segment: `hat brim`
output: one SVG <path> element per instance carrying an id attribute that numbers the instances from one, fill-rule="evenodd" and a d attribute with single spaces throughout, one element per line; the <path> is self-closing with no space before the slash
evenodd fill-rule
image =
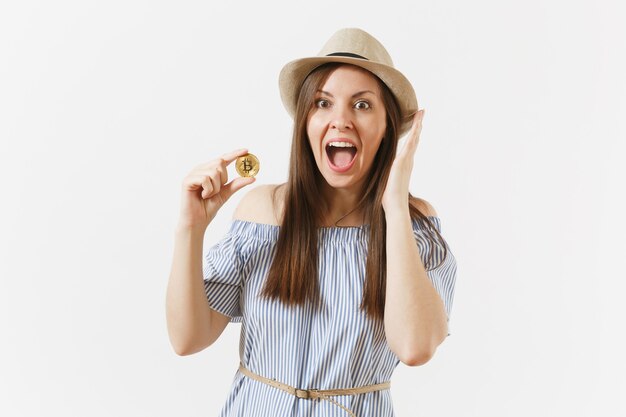
<path id="1" fill-rule="evenodd" d="M 390 66 L 358 58 L 335 56 L 322 56 L 297 59 L 286 64 L 282 69 L 279 75 L 279 88 L 282 102 L 290 116 L 294 117 L 298 95 L 303 82 L 310 72 L 324 63 L 335 62 L 350 64 L 358 66 L 371 72 L 380 78 L 389 88 L 396 98 L 400 107 L 402 119 L 398 134 L 399 138 L 411 128 L 412 122 L 412 116 L 418 111 L 418 105 L 415 93 L 411 83 L 401 72 Z"/>

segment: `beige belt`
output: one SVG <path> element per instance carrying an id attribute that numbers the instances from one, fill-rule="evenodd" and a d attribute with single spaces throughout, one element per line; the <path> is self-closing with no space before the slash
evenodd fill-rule
<path id="1" fill-rule="evenodd" d="M 354 413 L 339 403 L 328 397 L 328 396 L 345 395 L 352 395 L 386 389 L 390 388 L 390 381 L 382 383 L 352 388 L 329 390 L 320 390 L 316 389 L 304 390 L 298 389 L 254 373 L 244 367 L 242 363 L 240 362 L 239 370 L 245 375 L 251 378 L 287 392 L 299 398 L 319 400 L 321 398 L 329 401 L 341 407 L 352 417 L 356 417 Z"/>

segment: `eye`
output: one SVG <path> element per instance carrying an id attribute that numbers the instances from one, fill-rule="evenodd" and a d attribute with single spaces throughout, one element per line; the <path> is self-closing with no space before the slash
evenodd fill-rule
<path id="1" fill-rule="evenodd" d="M 355 105 L 357 108 L 365 110 L 370 109 L 370 105 L 369 102 L 362 100 L 360 101 L 358 101 Z M 365 106 L 363 106 L 359 107 L 359 104 L 365 104 Z"/>
<path id="2" fill-rule="evenodd" d="M 319 99 L 315 101 L 315 103 L 316 107 L 320 108 L 324 108 L 328 107 L 328 101 L 324 99 Z M 327 105 L 323 105 L 324 102 Z"/>

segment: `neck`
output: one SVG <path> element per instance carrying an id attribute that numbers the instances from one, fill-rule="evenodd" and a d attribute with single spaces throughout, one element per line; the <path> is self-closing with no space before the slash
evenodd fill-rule
<path id="1" fill-rule="evenodd" d="M 361 194 L 357 187 L 351 188 L 333 188 L 325 182 L 321 186 L 323 197 L 321 206 L 322 226 L 361 226 L 364 221 L 363 216 L 364 212 L 363 208 L 355 209 L 360 200 Z"/>

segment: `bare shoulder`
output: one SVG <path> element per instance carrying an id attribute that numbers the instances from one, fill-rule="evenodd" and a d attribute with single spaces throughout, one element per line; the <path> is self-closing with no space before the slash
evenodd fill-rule
<path id="1" fill-rule="evenodd" d="M 279 225 L 282 212 L 282 205 L 284 188 L 284 184 L 262 184 L 248 190 L 239 203 L 232 218 L 234 219 L 266 224 Z"/>
<path id="2" fill-rule="evenodd" d="M 411 200 L 413 207 L 417 208 L 420 212 L 426 216 L 433 216 L 437 217 L 438 215 L 434 208 L 429 202 L 425 200 L 420 198 L 416 198 L 415 200 Z"/>

